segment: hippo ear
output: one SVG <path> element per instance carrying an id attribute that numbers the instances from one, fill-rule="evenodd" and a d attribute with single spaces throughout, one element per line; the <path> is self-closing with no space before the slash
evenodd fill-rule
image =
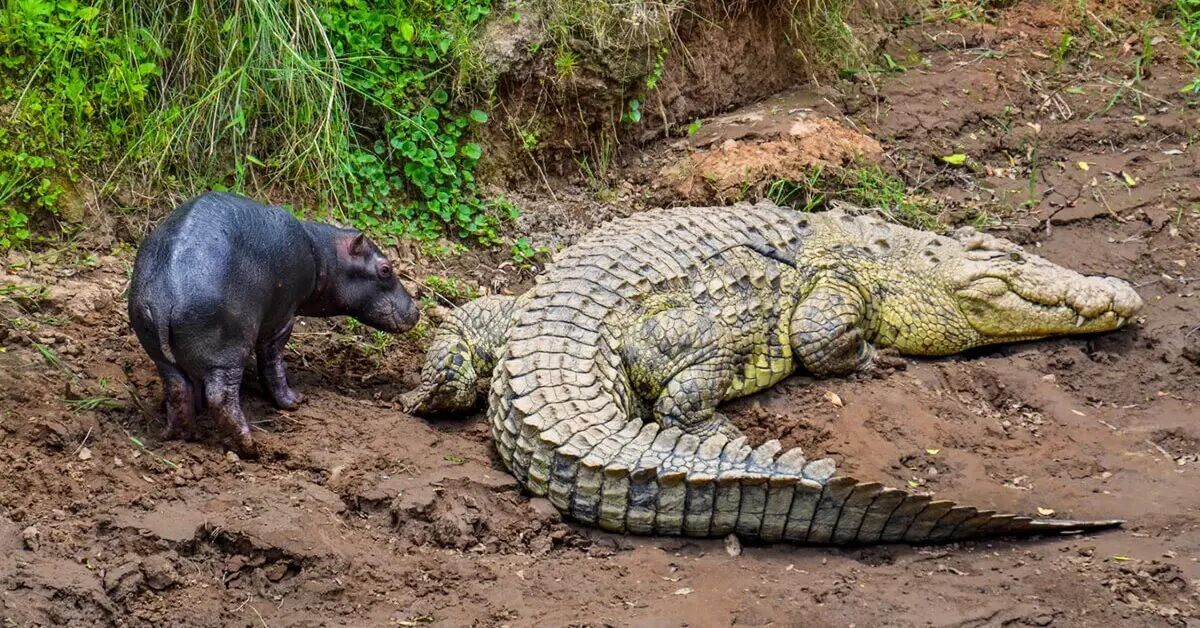
<path id="1" fill-rule="evenodd" d="M 352 257 L 365 257 L 367 250 L 365 233 L 359 232 L 355 238 L 351 241 L 349 248 L 349 252 Z"/>

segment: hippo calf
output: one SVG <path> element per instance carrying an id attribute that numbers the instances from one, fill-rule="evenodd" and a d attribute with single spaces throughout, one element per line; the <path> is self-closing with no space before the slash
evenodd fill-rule
<path id="1" fill-rule="evenodd" d="M 403 332 L 418 322 L 419 310 L 378 248 L 363 233 L 320 223 L 300 221 L 279 207 L 267 206 L 236 194 L 208 192 L 182 204 L 144 240 L 136 256 L 129 297 L 129 320 L 141 344 L 154 361 L 164 385 L 167 421 L 164 438 L 191 437 L 196 411 L 206 403 L 243 452 L 253 451 L 253 439 L 240 405 L 239 393 L 245 361 L 255 351 L 260 379 L 279 408 L 295 409 L 303 398 L 288 385 L 283 357 L 296 315 L 321 316 L 351 315 L 369 326 L 388 332 Z"/>

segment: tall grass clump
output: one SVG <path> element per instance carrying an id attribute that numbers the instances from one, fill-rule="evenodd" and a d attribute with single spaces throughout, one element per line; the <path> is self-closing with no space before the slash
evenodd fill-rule
<path id="1" fill-rule="evenodd" d="M 1186 93 L 1200 94 L 1200 0 L 1175 0 L 1178 13 L 1177 23 L 1180 28 L 1181 38 L 1189 62 L 1197 72 L 1193 81 L 1181 90 Z"/>
<path id="2" fill-rule="evenodd" d="M 487 14 L 492 0 L 418 0 L 398 3 L 385 0 L 58 0 L 4 0 L 0 24 L 0 100 L 8 104 L 0 108 L 0 246 L 12 246 L 30 240 L 30 217 L 65 218 L 63 196 L 86 176 L 103 196 L 121 187 L 187 194 L 208 187 L 253 191 L 286 187 L 293 198 L 306 198 L 341 218 L 384 234 L 429 238 L 446 233 L 495 243 L 498 220 L 512 212 L 482 201 L 473 170 L 483 150 L 470 140 L 475 126 L 487 122 L 487 114 L 450 95 L 457 61 L 474 29 Z"/>

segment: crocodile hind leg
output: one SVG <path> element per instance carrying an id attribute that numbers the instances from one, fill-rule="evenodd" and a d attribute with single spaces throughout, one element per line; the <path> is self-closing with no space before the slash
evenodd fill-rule
<path id="1" fill-rule="evenodd" d="M 709 317 L 692 309 L 672 308 L 647 317 L 635 329 L 622 347 L 628 373 L 640 396 L 650 402 L 650 417 L 665 427 L 677 427 L 686 433 L 704 437 L 720 433 L 732 438 L 740 437 L 740 430 L 715 410 L 734 379 L 735 361 L 724 338 L 725 332 L 721 324 Z"/>
<path id="2" fill-rule="evenodd" d="M 812 291 L 796 308 L 790 321 L 790 342 L 797 362 L 815 376 L 839 376 L 867 368 L 875 355 L 874 347 L 868 342 L 863 326 L 866 313 L 866 302 L 856 287 L 846 282 L 834 279 L 820 280 Z"/>

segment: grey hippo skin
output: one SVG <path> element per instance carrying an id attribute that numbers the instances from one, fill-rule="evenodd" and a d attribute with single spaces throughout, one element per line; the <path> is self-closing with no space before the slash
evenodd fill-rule
<path id="1" fill-rule="evenodd" d="M 361 233 L 320 223 L 299 221 L 287 212 L 231 193 L 207 192 L 181 205 L 143 241 L 135 262 L 129 298 L 129 318 L 138 339 L 156 365 L 164 385 L 167 417 L 166 438 L 191 437 L 196 413 L 206 403 L 245 454 L 255 450 L 250 430 L 240 406 L 239 393 L 245 362 L 254 351 L 261 381 L 279 408 L 295 409 L 303 398 L 288 385 L 282 356 L 297 314 L 322 317 L 348 315 L 386 332 L 404 332 L 416 323 L 420 313 L 380 250 Z"/>
<path id="2" fill-rule="evenodd" d="M 872 368 L 879 347 L 910 355 L 950 355 L 976 346 L 1122 329 L 1144 303 L 1129 283 L 1112 277 L 1086 276 L 1031 254 L 1012 243 L 966 228 L 944 236 L 888 224 L 861 208 L 844 207 L 815 215 L 764 204 L 654 210 L 609 223 L 560 253 L 530 291 L 518 297 L 488 296 L 461 307 L 441 326 L 426 356 L 421 385 L 404 398 L 406 408 L 423 413 L 464 410 L 474 405 L 481 380 L 492 377 L 487 413 L 502 462 L 529 492 L 545 496 L 570 518 L 616 532 L 718 537 L 734 533 L 745 539 L 823 544 L 922 543 L 1049 532 L 1081 532 L 1119 525 L 1117 520 L 1081 521 L 1029 518 L 966 506 L 843 476 L 830 458 L 810 460 L 798 449 L 784 450 L 776 439 L 754 447 L 717 409 L 721 402 L 768 388 L 796 371 L 829 377 Z"/>

